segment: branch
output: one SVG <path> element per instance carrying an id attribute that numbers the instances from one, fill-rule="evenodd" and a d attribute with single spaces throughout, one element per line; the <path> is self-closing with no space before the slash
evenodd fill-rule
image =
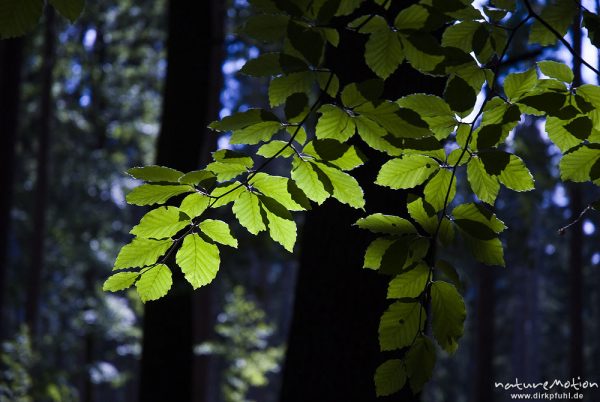
<path id="1" fill-rule="evenodd" d="M 292 144 L 297 135 L 312 113 L 315 112 L 321 103 L 324 96 L 327 92 L 332 81 L 334 75 L 333 71 L 330 71 L 330 75 L 325 86 L 321 91 L 320 95 L 311 107 L 300 123 L 299 122 L 294 132 L 287 143 L 279 149 L 279 151 L 265 161 L 256 169 L 249 173 L 245 180 L 236 186 L 224 193 L 216 197 L 210 197 L 214 199 L 208 206 L 207 210 L 211 208 L 218 200 L 244 186 L 249 185 L 249 181 L 257 174 L 263 170 L 276 158 L 289 147 L 295 150 Z"/>
<path id="2" fill-rule="evenodd" d="M 590 205 L 586 206 L 577 218 L 573 221 L 567 225 L 557 230 L 557 233 L 562 236 L 569 228 L 575 225 L 581 221 L 587 212 L 593 209 L 593 207 L 590 203 Z"/>
<path id="3" fill-rule="evenodd" d="M 534 11 L 531 5 L 529 0 L 524 0 L 524 3 L 530 15 L 537 20 L 553 34 L 567 49 L 575 59 L 576 59 L 591 70 L 597 75 L 600 76 L 600 71 L 591 65 L 576 52 L 568 41 L 554 28 L 538 14 Z"/>

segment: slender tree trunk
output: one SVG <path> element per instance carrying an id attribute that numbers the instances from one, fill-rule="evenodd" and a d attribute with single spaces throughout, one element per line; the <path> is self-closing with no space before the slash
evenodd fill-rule
<path id="1" fill-rule="evenodd" d="M 334 401 L 354 402 L 383 401 L 418 401 L 407 387 L 400 393 L 387 398 L 376 398 L 373 377 L 376 367 L 391 356 L 380 352 L 378 341 L 379 319 L 389 304 L 386 300 L 386 288 L 389 278 L 362 268 L 364 253 L 373 236 L 351 226 L 355 221 L 366 214 L 342 205 L 331 200 L 308 213 L 300 238 L 300 257 L 295 301 L 284 370 L 281 397 L 281 402 Z M 399 215 L 407 213 L 398 207 L 404 204 L 406 193 L 384 189 L 373 184 L 379 167 L 383 161 L 382 155 L 375 152 L 369 152 L 363 143 L 359 148 L 368 152 L 369 164 L 353 172 L 363 187 L 367 202 L 366 213 L 381 212 Z M 341 85 L 374 77 L 363 61 L 364 39 L 341 29 L 341 45 L 327 55 L 330 67 L 339 75 Z M 405 65 L 386 82 L 386 98 L 393 99 L 415 92 L 442 93 L 443 81 L 430 77 L 425 77 Z M 395 15 L 404 4 L 393 3 L 390 15 Z"/>
<path id="2" fill-rule="evenodd" d="M 6 327 L 8 321 L 4 311 L 7 272 L 8 248 L 10 229 L 10 221 L 13 191 L 16 137 L 17 137 L 20 97 L 23 39 L 8 39 L 0 41 L 0 138 L 2 142 L 0 149 L 0 186 L 3 190 L 0 199 L 0 340 L 9 333 Z"/>
<path id="3" fill-rule="evenodd" d="M 476 313 L 476 354 L 474 387 L 475 392 L 473 401 L 493 402 L 493 380 L 494 376 L 493 367 L 494 343 L 494 325 L 495 293 L 494 272 L 493 268 L 485 266 L 478 266 L 478 281 Z"/>
<path id="4" fill-rule="evenodd" d="M 569 229 L 570 234 L 569 245 L 569 321 L 570 331 L 569 354 L 569 376 L 576 378 L 583 375 L 583 324 L 582 320 L 583 300 L 583 282 L 582 278 L 583 266 L 583 231 L 581 219 Z M 577 218 L 583 209 L 583 197 L 581 185 L 574 184 L 569 186 L 571 219 Z M 581 16 L 579 12 L 573 25 L 572 40 L 575 54 L 581 56 L 582 50 Z M 582 66 L 577 57 L 573 57 L 574 87 L 582 85 L 581 70 Z"/>
<path id="5" fill-rule="evenodd" d="M 38 325 L 43 270 L 46 229 L 46 214 L 48 191 L 49 150 L 52 122 L 53 104 L 52 95 L 53 73 L 55 62 L 55 49 L 56 37 L 54 24 L 55 16 L 53 7 L 46 7 L 43 57 L 41 73 L 40 128 L 37 157 L 35 196 L 33 219 L 32 254 L 31 266 L 27 286 L 27 291 L 25 311 L 25 318 L 34 339 L 37 333 Z"/>
<path id="6" fill-rule="evenodd" d="M 167 70 L 164 96 L 162 124 L 157 146 L 157 164 L 188 171 L 196 169 L 203 154 L 211 150 L 203 149 L 205 137 L 213 134 L 207 132 L 206 127 L 209 121 L 214 119 L 219 99 L 213 88 L 221 80 L 220 66 L 222 59 L 218 50 L 222 46 L 223 14 L 218 12 L 224 5 L 218 0 L 191 2 L 171 0 L 169 4 L 169 23 Z M 203 356 L 194 358 L 193 347 L 196 342 L 208 340 L 212 331 L 211 286 L 201 288 L 193 296 L 191 286 L 185 281 L 180 271 L 175 267 L 173 288 L 169 296 L 157 302 L 149 302 L 145 307 L 143 348 L 140 387 L 140 402 L 165 401 L 204 401 L 205 390 L 208 385 L 208 358 Z"/>

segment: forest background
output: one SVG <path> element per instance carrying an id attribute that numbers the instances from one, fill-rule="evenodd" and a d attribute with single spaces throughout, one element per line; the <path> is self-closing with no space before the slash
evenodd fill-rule
<path id="1" fill-rule="evenodd" d="M 224 256 L 219 280 L 191 295 L 170 295 L 168 299 L 150 303 L 147 308 L 172 312 L 172 320 L 186 323 L 184 328 L 160 333 L 161 322 L 143 320 L 144 307 L 135 293 L 107 294 L 100 289 L 120 248 L 130 239 L 129 230 L 145 212 L 125 206 L 125 194 L 139 183 L 123 173 L 130 167 L 158 163 L 189 171 L 206 163 L 215 149 L 231 147 L 226 136 L 205 129 L 209 122 L 240 110 L 267 105 L 267 80 L 250 79 L 238 72 L 244 63 L 269 49 L 236 33 L 250 15 L 246 1 L 184 3 L 157 1 L 140 4 L 124 0 L 90 2 L 74 24 L 48 9 L 36 30 L 25 37 L 0 41 L 0 108 L 2 197 L 0 235 L 2 269 L 0 334 L 3 338 L 0 401 L 149 401 L 159 380 L 171 385 L 164 390 L 176 401 L 280 401 L 282 380 L 314 387 L 315 395 L 324 395 L 326 382 L 340 394 L 355 394 L 359 386 L 372 395 L 372 367 L 357 369 L 342 358 L 328 355 L 327 347 L 340 333 L 357 341 L 348 346 L 356 350 L 365 331 L 346 331 L 327 308 L 298 331 L 312 332 L 314 343 L 322 342 L 323 369 L 314 362 L 282 372 L 296 296 L 326 300 L 326 295 L 305 296 L 312 283 L 296 279 L 303 268 L 359 271 L 363 259 L 346 257 L 347 249 L 364 249 L 358 230 L 329 223 L 348 220 L 343 209 L 328 200 L 325 209 L 299 217 L 302 243 L 298 252 L 289 254 L 264 237 L 250 237 L 237 227 L 235 233 L 243 247 Z M 537 178 L 534 193 L 505 193 L 496 208 L 511 231 L 505 235 L 507 269 L 480 266 L 457 252 L 468 316 L 459 352 L 442 358 L 423 394 L 428 401 L 506 401 L 506 392 L 492 389 L 492 381 L 560 379 L 577 372 L 596 382 L 600 368 L 600 284 L 597 216 L 591 213 L 562 237 L 556 232 L 575 218 L 587 203 L 599 198 L 595 187 L 583 187 L 574 206 L 574 190 L 558 181 L 558 150 L 545 136 L 539 121 L 532 118 L 519 127 L 512 143 Z M 524 34 L 502 67 L 501 74 L 525 70 L 541 58 L 573 62 L 562 46 L 547 48 L 529 45 Z M 334 273 L 323 286 L 344 300 L 333 313 L 348 318 L 366 294 L 346 294 Z M 141 356 L 143 343 L 163 344 L 172 360 L 158 362 Z M 574 293 L 570 287 L 569 257 L 579 255 L 583 281 Z M 581 55 L 597 67 L 598 55 L 583 29 Z M 581 316 L 581 334 L 573 334 L 571 316 Z M 180 296 L 188 299 L 185 309 L 170 310 Z M 574 344 L 581 349 L 581 360 L 568 359 Z M 596 83 L 598 78 L 584 69 L 583 82 Z M 327 257 L 315 251 L 317 245 L 334 251 Z M 348 383 L 348 371 L 363 379 Z M 589 10 L 597 10 L 597 5 L 591 1 L 583 3 Z M 274 163 L 273 174 L 284 168 Z"/>

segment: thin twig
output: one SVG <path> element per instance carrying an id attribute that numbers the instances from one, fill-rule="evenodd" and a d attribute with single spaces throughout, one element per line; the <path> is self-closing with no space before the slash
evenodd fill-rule
<path id="1" fill-rule="evenodd" d="M 531 5 L 529 0 L 524 0 L 524 3 L 530 15 L 541 23 L 545 27 L 564 45 L 574 58 L 575 58 L 591 70 L 596 74 L 600 76 L 600 71 L 587 62 L 583 57 L 576 52 L 568 41 L 553 27 L 538 14 L 534 11 Z"/>
<path id="2" fill-rule="evenodd" d="M 565 231 L 569 229 L 571 227 L 580 222 L 588 211 L 589 211 L 594 208 L 593 207 L 592 205 L 587 205 L 583 210 L 577 218 L 573 221 L 567 225 L 557 230 L 558 235 L 564 235 Z"/>

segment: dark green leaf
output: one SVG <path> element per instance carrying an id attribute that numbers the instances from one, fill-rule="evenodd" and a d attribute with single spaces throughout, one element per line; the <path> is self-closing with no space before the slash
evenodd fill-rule
<path id="1" fill-rule="evenodd" d="M 453 76 L 448 82 L 444 94 L 444 98 L 451 108 L 453 110 L 459 113 L 465 113 L 472 109 L 475 104 L 477 96 L 475 91 L 465 80 L 458 76 Z"/>

